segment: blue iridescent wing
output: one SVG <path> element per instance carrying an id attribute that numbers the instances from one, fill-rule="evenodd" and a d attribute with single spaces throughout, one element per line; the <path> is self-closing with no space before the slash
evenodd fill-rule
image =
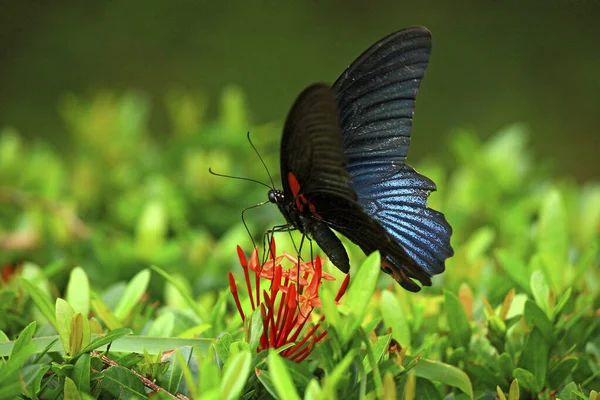
<path id="1" fill-rule="evenodd" d="M 396 256 L 400 251 L 382 252 L 385 266 L 399 283 L 406 285 L 407 277 L 416 278 L 423 284 L 428 285 L 431 281 L 416 276 L 415 267 L 422 269 L 428 276 L 444 272 L 444 261 L 454 253 L 450 244 L 451 228 L 442 214 L 427 207 L 426 202 L 430 192 L 436 190 L 435 184 L 404 163 L 409 149 L 416 95 L 428 63 L 431 46 L 430 32 L 422 27 L 413 27 L 396 32 L 376 43 L 359 57 L 342 75 L 333 86 L 336 93 L 342 131 L 344 152 L 348 161 L 346 168 L 351 176 L 350 184 L 357 192 L 358 202 L 370 217 L 376 220 L 414 262 L 407 262 L 405 258 Z"/>

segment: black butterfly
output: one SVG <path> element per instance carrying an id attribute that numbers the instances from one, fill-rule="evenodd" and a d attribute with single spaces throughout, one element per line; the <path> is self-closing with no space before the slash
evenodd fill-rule
<path id="1" fill-rule="evenodd" d="M 409 149 L 415 99 L 429 59 L 431 44 L 431 34 L 425 27 L 411 27 L 391 34 L 373 45 L 348 67 L 332 87 L 324 84 L 314 84 L 305 89 L 296 100 L 287 118 L 281 143 L 281 170 L 283 190 L 270 190 L 268 199 L 277 205 L 287 221 L 287 229 L 296 229 L 315 240 L 333 263 L 346 274 L 349 270 L 349 258 L 341 242 L 331 229 L 339 232 L 356 244 L 367 254 L 379 249 L 382 257 L 381 268 L 407 290 L 419 292 L 420 286 L 412 280 L 431 286 L 431 276 L 445 271 L 444 261 L 454 253 L 449 241 L 453 231 L 442 214 L 427 207 L 426 202 L 430 192 L 437 189 L 434 183 L 404 163 Z"/>

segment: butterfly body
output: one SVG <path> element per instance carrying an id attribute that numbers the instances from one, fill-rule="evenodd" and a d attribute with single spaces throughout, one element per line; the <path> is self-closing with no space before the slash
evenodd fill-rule
<path id="1" fill-rule="evenodd" d="M 269 200 L 277 205 L 289 225 L 312 238 L 341 271 L 349 272 L 348 256 L 334 229 L 359 246 L 367 254 L 379 250 L 382 257 L 382 268 L 407 290 L 417 291 L 421 288 L 414 280 L 424 285 L 431 285 L 431 276 L 443 272 L 445 259 L 454 254 L 450 244 L 451 228 L 442 214 L 426 207 L 427 196 L 437 188 L 433 182 L 405 164 L 410 140 L 415 98 L 429 58 L 430 34 L 425 28 L 415 27 L 396 32 L 373 45 L 352 64 L 333 85 L 315 84 L 308 87 L 299 95 L 287 117 L 281 143 L 281 171 L 283 190 L 272 189 L 269 193 Z"/>

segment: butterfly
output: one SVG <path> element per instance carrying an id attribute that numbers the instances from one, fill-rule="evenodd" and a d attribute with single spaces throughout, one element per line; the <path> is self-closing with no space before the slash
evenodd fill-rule
<path id="1" fill-rule="evenodd" d="M 427 207 L 427 197 L 437 188 L 434 182 L 416 171 L 405 163 L 409 148 L 416 95 L 428 64 L 431 47 L 431 34 L 425 27 L 412 27 L 395 32 L 375 43 L 348 67 L 332 86 L 321 83 L 310 85 L 296 99 L 286 119 L 280 146 L 280 162 L 283 190 L 271 189 L 268 194 L 269 201 L 276 204 L 286 220 L 288 230 L 296 229 L 316 242 L 332 263 L 346 274 L 350 268 L 348 255 L 340 240 L 333 231 L 337 231 L 361 248 L 366 255 L 379 249 L 382 270 L 390 275 L 405 289 L 415 292 L 421 289 L 420 285 L 431 286 L 431 276 L 444 271 L 446 259 L 454 254 L 449 240 L 453 231 L 443 214 Z"/>

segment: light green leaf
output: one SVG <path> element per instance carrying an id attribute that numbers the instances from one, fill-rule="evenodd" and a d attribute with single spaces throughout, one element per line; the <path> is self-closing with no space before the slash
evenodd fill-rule
<path id="1" fill-rule="evenodd" d="M 537 232 L 537 248 L 543 262 L 545 274 L 550 280 L 551 285 L 556 291 L 560 290 L 562 279 L 562 271 L 566 266 L 568 261 L 567 257 L 569 241 L 568 237 L 569 231 L 566 212 L 561 193 L 556 189 L 552 189 L 546 196 L 543 201 L 541 206 Z"/>
<path id="2" fill-rule="evenodd" d="M 269 374 L 279 398 L 285 400 L 301 400 L 294 385 L 292 378 L 283 360 L 276 351 L 270 349 L 268 357 Z"/>
<path id="3" fill-rule="evenodd" d="M 64 400 L 80 400 L 82 399 L 79 391 L 74 381 L 72 380 L 68 377 L 66 377 L 64 385 Z"/>
<path id="4" fill-rule="evenodd" d="M 69 339 L 71 332 L 72 319 L 74 312 L 72 307 L 65 300 L 58 298 L 56 301 L 56 312 L 57 330 L 66 353 L 72 355 L 70 343 Z"/>
<path id="5" fill-rule="evenodd" d="M 221 398 L 226 399 L 238 399 L 241 395 L 251 370 L 251 363 L 252 357 L 250 351 L 242 351 L 231 355 L 225 363 L 223 369 L 223 374 L 221 382 Z"/>
<path id="6" fill-rule="evenodd" d="M 73 308 L 74 312 L 80 312 L 85 316 L 89 315 L 90 305 L 90 293 L 89 280 L 84 270 L 80 267 L 75 267 L 71 272 L 69 281 L 66 292 L 66 300 Z"/>
<path id="7" fill-rule="evenodd" d="M 457 367 L 440 362 L 421 358 L 413 370 L 418 378 L 419 377 L 434 381 L 438 381 L 444 384 L 458 388 L 465 393 L 473 400 L 474 396 L 473 387 L 468 375 Z"/>
<path id="8" fill-rule="evenodd" d="M 531 276 L 530 285 L 533 296 L 537 304 L 546 314 L 550 318 L 551 315 L 549 302 L 550 290 L 544 278 L 544 274 L 538 270 L 535 270 Z"/>
<path id="9" fill-rule="evenodd" d="M 381 312 L 386 325 L 392 329 L 392 337 L 404 347 L 411 347 L 411 334 L 410 327 L 403 310 L 399 302 L 392 292 L 385 290 L 382 295 L 381 302 Z"/>
<path id="10" fill-rule="evenodd" d="M 55 314 L 55 308 L 50 298 L 40 289 L 35 285 L 25 278 L 21 278 L 21 283 L 24 287 L 26 291 L 31 297 L 35 304 L 42 314 L 56 329 L 57 325 Z"/>
<path id="11" fill-rule="evenodd" d="M 128 283 L 126 288 L 114 311 L 114 315 L 121 321 L 125 319 L 133 309 L 137 305 L 147 289 L 150 279 L 150 270 L 144 269 L 134 276 L 130 282 Z"/>
<path id="12" fill-rule="evenodd" d="M 359 268 L 355 276 L 351 278 L 349 287 L 344 297 L 344 309 L 348 310 L 352 318 L 346 319 L 346 326 L 339 331 L 341 337 L 342 335 L 342 343 L 346 343 L 351 339 L 358 328 L 362 323 L 368 311 L 370 300 L 374 293 L 380 271 L 381 259 L 377 251 L 368 256 Z"/>

